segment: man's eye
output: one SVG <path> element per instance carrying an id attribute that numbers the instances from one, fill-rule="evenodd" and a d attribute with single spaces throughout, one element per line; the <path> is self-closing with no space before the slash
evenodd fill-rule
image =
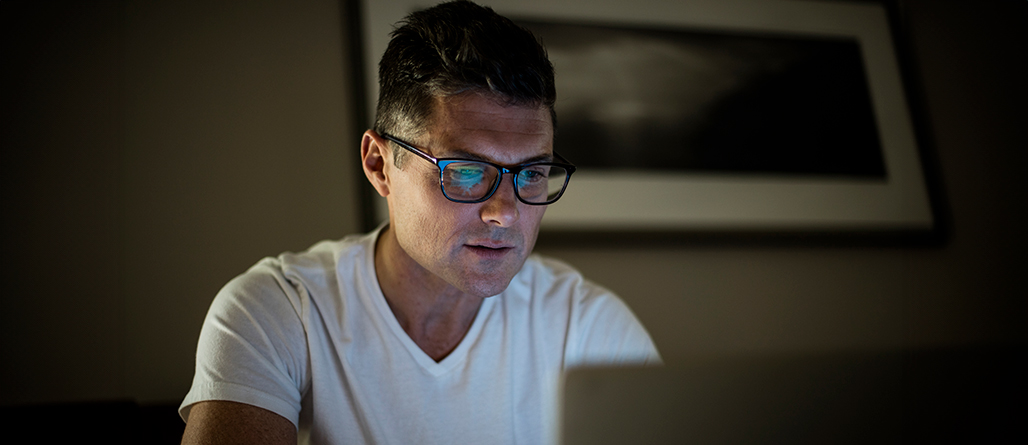
<path id="1" fill-rule="evenodd" d="M 466 195 L 470 196 L 479 193 L 481 187 L 485 186 L 487 172 L 481 165 L 469 165 L 451 164 L 444 171 L 445 175 L 444 186 L 448 193 L 452 193 L 458 196 L 462 195 Z"/>
<path id="2" fill-rule="evenodd" d="M 469 167 L 459 168 L 455 169 L 455 174 L 459 176 L 470 177 L 481 176 L 482 172 L 481 169 Z"/>
<path id="3" fill-rule="evenodd" d="M 547 177 L 547 172 L 541 167 L 537 168 L 534 168 L 522 170 L 519 174 L 521 181 L 526 182 L 534 182 L 543 180 Z"/>
<path id="4" fill-rule="evenodd" d="M 484 174 L 483 170 L 481 168 L 471 167 L 459 167 L 450 169 L 450 176 L 451 180 L 467 185 L 481 180 Z"/>

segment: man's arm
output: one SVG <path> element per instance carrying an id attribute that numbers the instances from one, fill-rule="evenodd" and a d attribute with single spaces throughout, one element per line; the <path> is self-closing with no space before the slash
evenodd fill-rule
<path id="1" fill-rule="evenodd" d="M 182 441 L 182 445 L 227 444 L 297 444 L 297 432 L 295 426 L 287 419 L 268 410 L 241 403 L 224 401 L 206 401 L 197 403 L 191 407 Z"/>

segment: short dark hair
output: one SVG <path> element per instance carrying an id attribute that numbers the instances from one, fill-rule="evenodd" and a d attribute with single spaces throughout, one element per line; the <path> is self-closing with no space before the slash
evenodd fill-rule
<path id="1" fill-rule="evenodd" d="M 379 65 L 379 97 L 375 127 L 376 132 L 412 139 L 420 136 L 431 117 L 435 98 L 474 92 L 489 94 L 507 106 L 546 106 L 550 111 L 552 122 L 556 126 L 554 71 L 542 44 L 531 32 L 488 8 L 462 0 L 444 3 L 428 9 L 412 13 L 398 24 Z M 399 163 L 401 150 L 394 150 L 394 162 Z"/>

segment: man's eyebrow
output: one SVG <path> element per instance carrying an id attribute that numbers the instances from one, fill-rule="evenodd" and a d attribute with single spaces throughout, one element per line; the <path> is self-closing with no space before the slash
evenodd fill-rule
<path id="1" fill-rule="evenodd" d="M 441 158 L 456 158 L 479 161 L 500 164 L 495 161 L 474 153 L 461 149 L 449 149 L 445 156 L 441 156 Z M 555 157 L 551 154 L 541 154 L 522 160 L 515 165 L 520 165 L 538 162 L 552 162 Z"/>

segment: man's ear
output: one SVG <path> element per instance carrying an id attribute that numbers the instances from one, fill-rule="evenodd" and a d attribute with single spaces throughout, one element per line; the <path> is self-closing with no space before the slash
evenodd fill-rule
<path id="1" fill-rule="evenodd" d="M 388 142 L 373 130 L 367 130 L 364 134 L 362 140 L 361 149 L 362 167 L 368 180 L 381 196 L 386 197 L 389 195 L 389 173 L 387 170 L 392 168 L 390 156 L 391 152 L 387 145 Z"/>

